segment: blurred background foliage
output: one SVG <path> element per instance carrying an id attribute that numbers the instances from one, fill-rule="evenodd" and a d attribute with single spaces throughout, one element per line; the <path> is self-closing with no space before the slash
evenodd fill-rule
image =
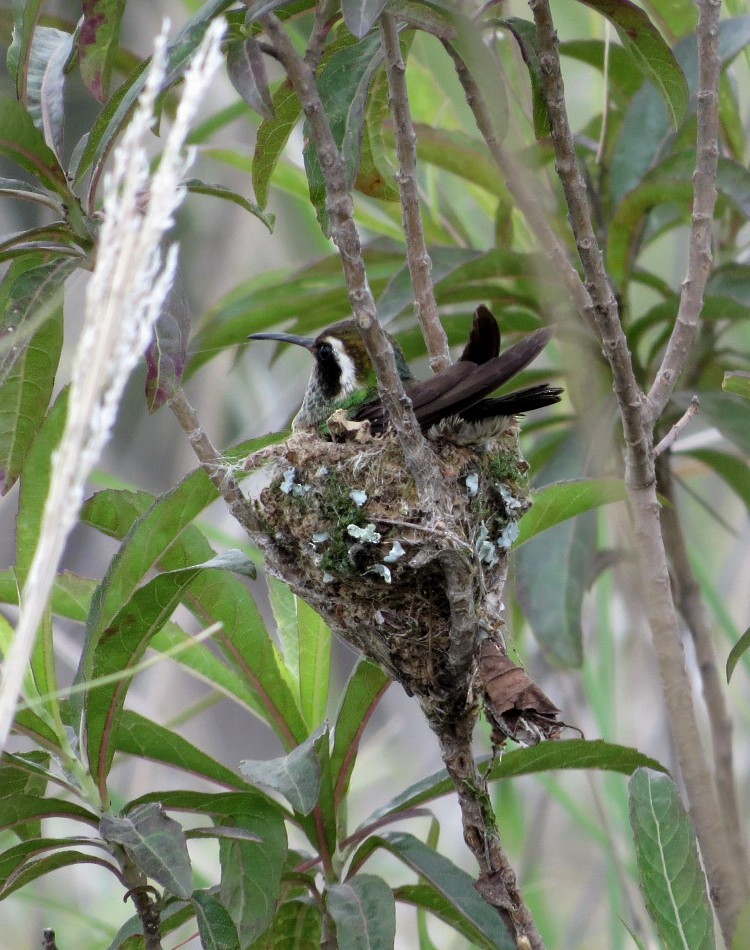
<path id="1" fill-rule="evenodd" d="M 191 324 L 185 387 L 215 445 L 226 447 L 284 429 L 300 402 L 309 374 L 308 353 L 246 344 L 247 334 L 273 328 L 309 335 L 350 313 L 338 256 L 321 228 L 322 194 L 296 103 L 275 61 L 267 59 L 268 87 L 243 71 L 246 10 L 226 2 L 113 2 L 104 6 L 113 32 L 83 53 L 79 3 L 28 2 L 0 8 L 0 40 L 9 52 L 8 70 L 0 79 L 0 173 L 4 178 L 0 216 L 4 330 L 27 316 L 31 341 L 21 361 L 0 351 L 0 449 L 6 494 L 0 506 L 3 642 L 15 617 L 12 565 L 31 558 L 14 545 L 19 475 L 43 495 L 43 470 L 59 425 L 48 408 L 65 380 L 78 329 L 86 271 L 96 246 L 95 217 L 103 169 L 123 124 L 162 17 L 170 16 L 171 87 L 163 97 L 164 123 L 174 108 L 179 76 L 210 18 L 229 9 L 228 75 L 217 82 L 202 123 L 191 135 L 198 155 L 174 237 L 180 244 L 180 278 L 168 311 L 179 331 Z M 534 241 L 480 138 L 452 66 L 434 32 L 443 28 L 441 4 L 393 3 L 418 28 L 404 33 L 410 101 L 418 138 L 422 208 L 440 314 L 451 344 L 462 343 L 479 302 L 496 312 L 507 340 L 551 321 L 559 328 L 544 365 L 525 372 L 524 379 L 564 385 L 565 401 L 523 425 L 522 444 L 536 488 L 569 479 L 622 477 L 622 454 L 608 368 Z M 567 3 L 554 10 L 577 150 L 641 386 L 649 386 L 675 316 L 684 275 L 695 155 L 696 13 L 689 0 L 649 0 L 640 7 L 651 19 L 623 25 L 602 15 L 605 3 Z M 750 17 L 732 0 L 721 28 L 721 148 L 713 265 L 699 337 L 663 425 L 664 435 L 697 392 L 701 409 L 664 461 L 673 504 L 722 663 L 749 623 L 748 530 L 750 429 L 744 397 L 721 387 L 727 372 L 748 370 L 750 174 L 747 170 Z M 313 616 L 262 575 L 255 582 L 232 577 L 200 620 L 183 605 L 148 645 L 163 652 L 215 618 L 229 622 L 222 597 L 232 598 L 254 631 L 234 630 L 249 666 L 268 648 L 283 681 L 305 707 L 305 676 L 327 678 L 290 742 L 246 674 L 218 648 L 180 654 L 135 677 L 104 781 L 114 811 L 150 793 L 184 789 L 186 776 L 172 768 L 183 755 L 198 791 L 230 783 L 240 760 L 282 756 L 335 713 L 357 659 L 347 645 L 329 642 Z M 513 653 L 585 736 L 634 748 L 676 774 L 642 605 L 626 509 L 615 503 L 558 523 L 522 545 L 515 556 L 505 604 Z M 500 830 L 535 918 L 550 948 L 624 947 L 658 945 L 639 894 L 626 779 L 614 770 L 545 771 L 491 784 Z M 184 480 L 195 461 L 174 419 L 158 408 L 152 368 L 134 374 L 82 519 L 67 549 L 53 614 L 55 659 L 60 686 L 71 683 L 81 662 L 88 601 L 132 523 L 154 497 L 181 485 L 159 530 L 173 532 L 186 505 L 202 534 L 189 540 L 197 563 L 230 546 L 258 560 L 212 493 Z M 321 92 L 345 151 L 362 135 L 355 201 L 370 283 L 382 318 L 422 377 L 429 372 L 411 304 L 384 73 L 372 65 L 380 47 L 377 29 L 357 40 L 339 20 L 322 55 Z M 575 257 L 535 76 L 534 37 L 523 2 L 490 6 L 485 38 L 498 66 L 497 107 L 506 111 L 507 144 L 520 158 L 555 230 Z M 107 946 L 128 914 L 117 882 L 95 865 L 76 864 L 14 890 L 0 905 L 5 943 L 30 947 L 45 926 L 55 926 L 61 948 Z M 440 768 L 439 749 L 405 695 L 372 682 L 366 729 L 346 800 L 349 832 L 402 790 Z M 402 890 L 397 908 L 397 947 L 466 946 L 471 933 L 424 916 L 428 901 L 409 891 L 415 865 L 383 849 L 366 868 Z M 430 812 L 404 826 L 471 874 L 451 796 L 431 800 Z M 746 655 L 729 686 L 742 814 L 747 814 L 749 714 Z M 216 844 L 195 840 L 190 849 L 196 882 L 208 888 L 219 878 Z M 309 4 L 287 4 L 278 11 L 300 46 L 310 32 Z M 66 282 L 65 315 L 38 315 L 38 300 Z M 192 743 L 153 763 L 169 734 L 147 735 L 150 721 Z M 166 543 L 151 559 L 165 569 L 184 565 Z M 354 79 L 369 68 L 374 76 L 356 110 Z M 314 637 L 316 657 L 291 657 L 299 637 Z M 134 592 L 153 563 L 143 554 L 142 573 L 128 578 Z M 289 844 L 301 850 L 306 819 L 300 819 Z M 171 947 L 196 930 L 194 921 L 169 938 Z M 484 725 L 475 740 L 479 754 L 490 750 Z M 20 838 L 6 829 L 2 848 L 17 847 Z M 686 637 L 688 660 L 700 692 L 695 660 Z"/>

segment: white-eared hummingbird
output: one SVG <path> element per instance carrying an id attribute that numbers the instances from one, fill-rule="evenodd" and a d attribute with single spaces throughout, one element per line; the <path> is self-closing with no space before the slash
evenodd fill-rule
<path id="1" fill-rule="evenodd" d="M 424 432 L 446 420 L 456 419 L 454 430 L 480 428 L 485 438 L 491 429 L 504 426 L 508 417 L 559 402 L 562 389 L 545 384 L 537 385 L 496 397 L 489 395 L 520 372 L 539 355 L 554 333 L 552 328 L 538 329 L 500 353 L 500 330 L 495 317 L 483 304 L 477 308 L 469 338 L 458 361 L 447 369 L 424 381 L 416 381 L 397 342 L 391 336 L 398 371 L 411 400 L 417 420 Z M 370 422 L 372 433 L 381 433 L 388 427 L 389 417 L 378 395 L 375 373 L 354 319 L 348 319 L 332 325 L 313 338 L 284 333 L 266 332 L 251 334 L 249 338 L 291 343 L 308 349 L 314 357 L 314 365 L 301 407 L 291 424 L 294 430 L 318 428 L 336 409 L 345 406 L 352 420 Z M 474 438 L 460 438 L 462 443 Z"/>

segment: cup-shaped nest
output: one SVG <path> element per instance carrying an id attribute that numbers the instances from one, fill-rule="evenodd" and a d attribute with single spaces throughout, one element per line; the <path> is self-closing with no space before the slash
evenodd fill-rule
<path id="1" fill-rule="evenodd" d="M 480 628 L 498 630 L 500 598 L 507 565 L 507 552 L 518 532 L 518 520 L 530 504 L 526 480 L 527 464 L 519 452 L 517 427 L 510 425 L 502 433 L 476 446 L 459 445 L 439 438 L 430 441 L 443 481 L 443 501 L 439 514 L 421 508 L 414 482 L 406 469 L 397 439 L 390 433 L 376 439 L 360 433 L 344 442 L 327 441 L 307 433 L 297 433 L 276 450 L 270 484 L 262 491 L 257 506 L 267 540 L 265 553 L 268 567 L 321 614 L 333 630 L 381 666 L 429 709 L 444 708 L 445 694 L 453 687 L 456 654 L 476 656 Z M 471 592 L 472 603 L 459 606 L 452 602 L 448 564 L 460 563 Z M 474 625 L 460 624 L 472 643 L 455 645 L 457 609 L 474 618 Z"/>

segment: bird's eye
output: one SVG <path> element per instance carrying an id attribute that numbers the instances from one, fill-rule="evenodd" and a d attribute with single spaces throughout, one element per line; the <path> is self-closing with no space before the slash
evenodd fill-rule
<path id="1" fill-rule="evenodd" d="M 324 359 L 330 359 L 333 354 L 333 348 L 331 344 L 327 342 L 323 342 L 319 347 L 318 352 L 320 357 Z"/>

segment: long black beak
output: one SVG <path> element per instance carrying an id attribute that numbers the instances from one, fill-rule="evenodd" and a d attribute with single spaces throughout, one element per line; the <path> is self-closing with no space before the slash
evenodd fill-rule
<path id="1" fill-rule="evenodd" d="M 312 351 L 316 339 L 280 332 L 262 332 L 249 335 L 247 339 L 264 340 L 270 340 L 298 345 Z"/>

